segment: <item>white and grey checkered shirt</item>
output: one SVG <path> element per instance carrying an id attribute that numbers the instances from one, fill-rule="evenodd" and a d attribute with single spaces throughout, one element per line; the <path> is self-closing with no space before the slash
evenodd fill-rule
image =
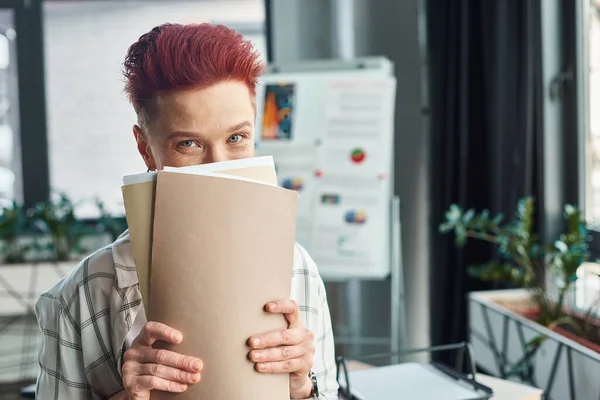
<path id="1" fill-rule="evenodd" d="M 131 339 L 145 322 L 145 318 L 137 276 L 128 235 L 124 235 L 113 244 L 96 252 L 86 259 L 66 277 L 40 297 L 36 305 L 37 318 L 43 335 L 42 347 L 39 354 L 40 372 L 38 378 L 36 392 L 38 400 L 107 399 L 123 389 L 122 374 L 123 353 L 128 348 Z M 327 400 L 337 399 L 337 388 L 333 339 L 330 316 L 324 285 L 314 262 L 300 244 L 295 247 L 291 298 L 297 302 L 306 326 L 314 332 L 316 350 L 313 370 L 317 376 L 322 397 Z"/>

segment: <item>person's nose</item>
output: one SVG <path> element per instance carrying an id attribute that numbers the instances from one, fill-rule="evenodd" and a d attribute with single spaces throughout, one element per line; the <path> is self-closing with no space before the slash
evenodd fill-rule
<path id="1" fill-rule="evenodd" d="M 203 162 L 204 163 L 211 163 L 224 161 L 228 160 L 227 154 L 226 150 L 219 146 L 212 146 L 205 152 L 205 156 Z"/>

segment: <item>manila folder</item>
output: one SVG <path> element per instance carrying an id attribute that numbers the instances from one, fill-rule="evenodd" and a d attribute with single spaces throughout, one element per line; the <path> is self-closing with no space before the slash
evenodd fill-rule
<path id="1" fill-rule="evenodd" d="M 150 292 L 149 283 L 152 235 L 152 231 L 156 181 L 147 181 L 145 182 L 122 186 L 122 190 L 132 250 L 138 276 L 141 294 L 145 309 L 148 309 Z"/>
<path id="2" fill-rule="evenodd" d="M 139 183 L 124 185 L 122 190 L 132 250 L 137 272 L 140 289 L 145 311 L 149 310 L 152 240 L 155 192 L 156 181 L 146 181 Z M 260 165 L 227 170 L 219 170 L 220 173 L 252 179 L 271 184 L 277 185 L 277 177 L 274 168 L 270 166 Z M 202 171 L 210 171 L 206 164 L 199 167 L 203 167 Z"/>
<path id="3" fill-rule="evenodd" d="M 248 338 L 256 334 L 284 329 L 288 324 L 282 315 L 269 315 L 264 310 L 265 303 L 273 300 L 290 298 L 295 229 L 298 196 L 296 192 L 269 185 L 220 177 L 159 172 L 156 192 L 152 263 L 150 320 L 161 322 L 181 331 L 185 337 L 180 345 L 164 345 L 167 349 L 200 358 L 204 364 L 201 382 L 192 386 L 183 394 L 153 393 L 152 399 L 182 399 L 275 400 L 289 399 L 289 376 L 285 374 L 261 374 L 255 371 L 253 363 L 248 360 Z"/>

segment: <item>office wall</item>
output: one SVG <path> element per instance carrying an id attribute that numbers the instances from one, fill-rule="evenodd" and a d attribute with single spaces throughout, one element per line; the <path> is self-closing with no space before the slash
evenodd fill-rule
<path id="1" fill-rule="evenodd" d="M 99 196 L 111 212 L 123 214 L 122 199 L 120 189 L 121 177 L 126 174 L 138 173 L 146 169 L 137 152 L 131 126 L 136 123 L 136 116 L 123 91 L 122 64 L 129 46 L 153 27 L 166 22 L 189 23 L 211 22 L 227 24 L 238 29 L 253 25 L 252 34 L 247 36 L 262 53 L 266 50 L 263 31 L 264 11 L 262 0 L 202 1 L 188 0 L 164 1 L 144 0 L 105 0 L 101 1 L 65 1 L 44 3 L 44 32 L 50 173 L 52 189 L 64 191 L 77 201 Z M 97 210 L 93 202 L 87 201 L 79 207 L 80 217 L 96 217 Z M 103 170 L 91 180 L 90 171 Z"/>
<path id="2" fill-rule="evenodd" d="M 430 178 L 427 118 L 426 86 L 424 21 L 422 0 L 340 0 L 272 0 L 271 5 L 271 44 L 273 60 L 282 64 L 301 59 L 334 58 L 339 52 L 335 45 L 341 41 L 336 35 L 336 7 L 352 6 L 353 10 L 352 32 L 353 52 L 355 56 L 384 55 L 394 61 L 397 81 L 395 140 L 395 186 L 402 202 L 402 229 L 404 272 L 406 290 L 407 342 L 402 345 L 413 348 L 430 345 L 429 268 L 429 188 Z M 389 284 L 385 282 L 354 282 L 349 284 L 327 284 L 337 336 L 379 336 L 389 331 Z M 381 350 L 381 346 L 371 345 L 338 345 L 338 352 L 357 353 Z"/>

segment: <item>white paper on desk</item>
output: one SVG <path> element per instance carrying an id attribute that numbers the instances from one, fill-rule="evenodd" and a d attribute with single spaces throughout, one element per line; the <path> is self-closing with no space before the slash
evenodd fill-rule
<path id="1" fill-rule="evenodd" d="M 349 372 L 350 388 L 352 394 L 361 400 L 395 400 L 399 399 L 416 400 L 468 400 L 480 398 L 481 394 L 475 391 L 472 387 L 464 386 L 456 380 L 446 375 L 431 365 L 416 363 L 405 363 L 396 365 Z"/>

